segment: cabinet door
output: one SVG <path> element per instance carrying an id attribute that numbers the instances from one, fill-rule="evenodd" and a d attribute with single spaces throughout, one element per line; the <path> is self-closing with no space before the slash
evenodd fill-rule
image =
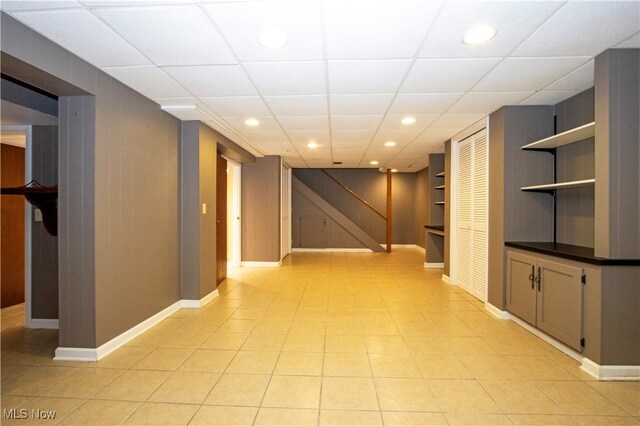
<path id="1" fill-rule="evenodd" d="M 515 315 L 528 322 L 535 325 L 536 321 L 536 290 L 531 275 L 535 270 L 536 262 L 536 258 L 518 253 L 511 252 L 507 252 L 507 310 Z"/>
<path id="2" fill-rule="evenodd" d="M 581 281 L 582 269 L 554 262 L 539 259 L 538 263 L 540 278 L 540 290 L 537 297 L 537 327 L 577 350 L 581 350 L 580 341 L 582 337 L 582 322 L 583 290 Z"/>

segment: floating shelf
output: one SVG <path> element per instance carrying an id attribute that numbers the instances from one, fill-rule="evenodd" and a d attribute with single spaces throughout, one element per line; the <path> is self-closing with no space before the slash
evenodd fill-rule
<path id="1" fill-rule="evenodd" d="M 438 201 L 433 204 L 438 205 L 443 205 L 444 207 L 445 202 L 443 201 Z"/>
<path id="2" fill-rule="evenodd" d="M 434 187 L 434 189 L 439 190 L 443 190 L 445 189 L 445 185 L 442 185 Z"/>
<path id="3" fill-rule="evenodd" d="M 435 176 L 438 177 L 445 177 L 445 173 L 444 171 L 442 172 L 436 173 Z"/>
<path id="4" fill-rule="evenodd" d="M 522 147 L 523 150 L 548 150 L 567 145 L 587 139 L 595 136 L 595 122 L 592 122 L 552 136 L 529 144 Z"/>
<path id="5" fill-rule="evenodd" d="M 582 180 L 541 185 L 522 187 L 521 190 L 523 191 L 538 192 L 551 192 L 555 190 L 582 188 L 593 187 L 595 183 L 595 179 L 588 179 L 586 180 Z"/>

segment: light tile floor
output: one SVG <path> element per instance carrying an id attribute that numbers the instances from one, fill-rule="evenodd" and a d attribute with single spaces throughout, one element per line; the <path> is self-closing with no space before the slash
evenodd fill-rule
<path id="1" fill-rule="evenodd" d="M 402 248 L 390 254 L 340 253 L 297 253 L 289 256 L 280 268 L 243 268 L 232 271 L 228 280 L 219 288 L 220 296 L 203 309 L 184 309 L 97 363 L 53 362 L 52 355 L 57 343 L 57 331 L 24 329 L 21 306 L 2 310 L 2 407 L 57 413 L 53 420 L 2 420 L 2 424 L 199 424 L 542 424 L 640 424 L 640 383 L 598 382 L 579 370 L 578 363 L 512 322 L 495 319 L 470 295 L 439 280 L 442 271 L 422 269 L 423 253 Z"/>

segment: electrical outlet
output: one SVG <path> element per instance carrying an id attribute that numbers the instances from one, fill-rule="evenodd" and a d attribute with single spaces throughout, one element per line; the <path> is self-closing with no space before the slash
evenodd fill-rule
<path id="1" fill-rule="evenodd" d="M 205 215 L 207 214 L 207 205 L 208 204 L 204 203 L 202 205 L 202 214 Z"/>

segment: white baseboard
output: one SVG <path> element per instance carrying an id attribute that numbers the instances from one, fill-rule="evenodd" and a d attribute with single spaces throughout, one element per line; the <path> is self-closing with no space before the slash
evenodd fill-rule
<path id="1" fill-rule="evenodd" d="M 452 284 L 451 280 L 449 276 L 445 274 L 442 274 L 441 280 L 448 284 Z"/>
<path id="2" fill-rule="evenodd" d="M 640 380 L 640 366 L 636 365 L 606 365 L 602 366 L 586 358 L 583 358 L 581 364 L 581 369 L 595 378 L 599 380 L 608 381 L 635 381 Z"/>
<path id="3" fill-rule="evenodd" d="M 281 261 L 270 262 L 250 261 L 242 261 L 240 266 L 247 267 L 277 267 L 281 265 Z"/>
<path id="4" fill-rule="evenodd" d="M 416 249 L 425 252 L 425 249 L 415 244 L 391 244 L 391 248 L 394 249 Z M 386 249 L 386 244 L 380 244 L 382 247 Z"/>
<path id="5" fill-rule="evenodd" d="M 59 319 L 35 319 L 31 318 L 33 319 L 29 319 L 26 328 L 33 329 L 59 329 Z"/>
<path id="6" fill-rule="evenodd" d="M 343 252 L 364 253 L 372 253 L 372 250 L 367 248 L 293 248 L 291 252 L 299 252 L 303 253 L 312 252 Z"/>
<path id="7" fill-rule="evenodd" d="M 156 325 L 169 316 L 179 310 L 182 306 L 182 301 L 180 300 L 121 334 L 107 342 L 97 348 L 86 348 L 58 347 L 55 352 L 54 360 L 73 361 L 98 361 L 107 355 Z"/>
<path id="8" fill-rule="evenodd" d="M 500 310 L 500 309 L 488 302 L 485 302 L 484 306 L 487 311 L 499 319 L 506 320 L 510 320 L 514 317 L 509 312 Z"/>
<path id="9" fill-rule="evenodd" d="M 426 253 L 426 249 L 418 245 L 414 245 L 414 247 L 412 247 L 419 251 L 423 253 Z"/>
<path id="10" fill-rule="evenodd" d="M 216 289 L 201 299 L 199 300 L 183 299 L 179 302 L 181 303 L 181 308 L 200 308 L 204 306 L 210 302 L 210 301 L 219 296 L 218 290 Z"/>
<path id="11" fill-rule="evenodd" d="M 444 268 L 444 263 L 430 263 L 424 262 L 424 268 L 429 269 L 440 269 Z"/>

